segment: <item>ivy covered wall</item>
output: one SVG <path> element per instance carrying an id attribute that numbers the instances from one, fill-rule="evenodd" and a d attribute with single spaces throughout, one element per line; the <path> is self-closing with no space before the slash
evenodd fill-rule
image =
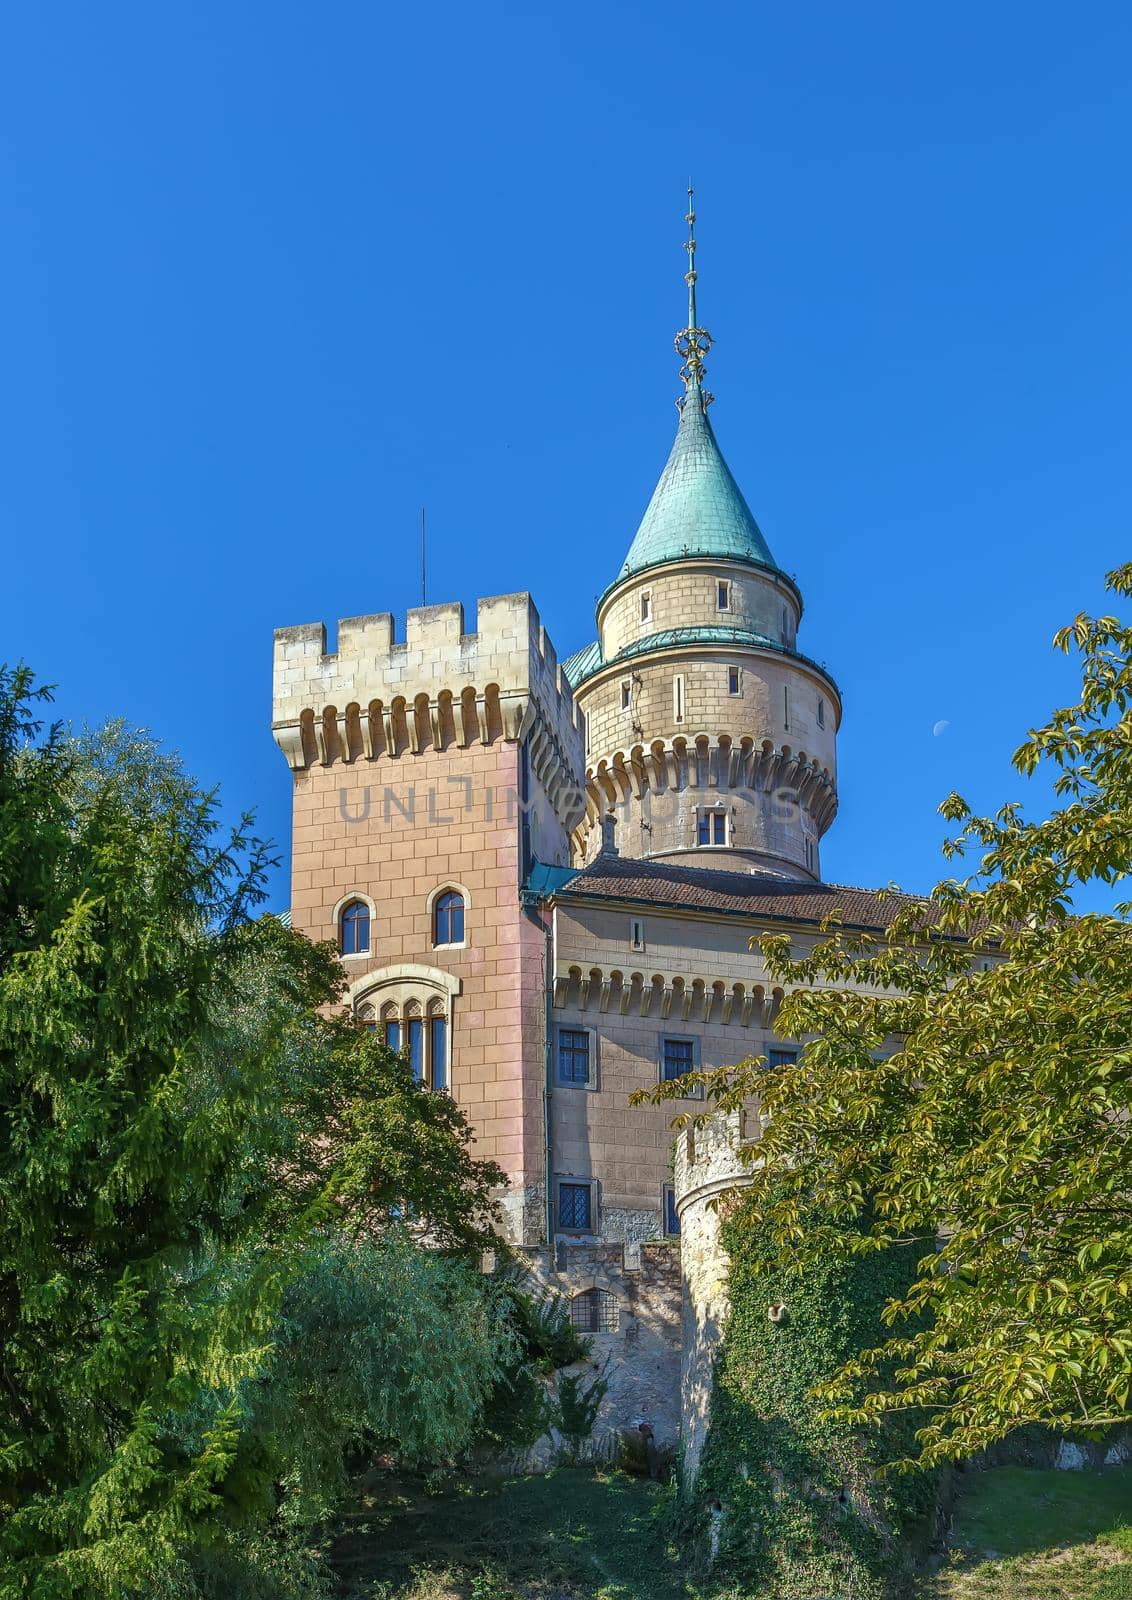
<path id="1" fill-rule="evenodd" d="M 745 1595 L 776 1600 L 891 1600 L 910 1592 L 914 1559 L 938 1499 L 938 1477 L 920 1473 L 880 1476 L 877 1468 L 907 1453 L 915 1423 L 912 1417 L 869 1433 L 836 1426 L 823 1419 L 810 1391 L 857 1351 L 882 1341 L 881 1308 L 911 1281 L 914 1253 L 898 1250 L 827 1264 L 801 1281 L 774 1269 L 761 1232 L 741 1197 L 723 1225 L 722 1238 L 730 1257 L 730 1307 L 712 1395 L 707 1440 L 694 1484 L 686 1485 L 685 1516 L 719 1575 L 736 1580 Z"/>

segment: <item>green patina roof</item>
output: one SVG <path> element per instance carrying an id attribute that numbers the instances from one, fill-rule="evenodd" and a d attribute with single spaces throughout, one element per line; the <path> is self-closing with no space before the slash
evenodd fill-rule
<path id="1" fill-rule="evenodd" d="M 618 580 L 655 565 L 684 557 L 718 557 L 749 562 L 777 571 L 772 553 L 721 453 L 703 403 L 701 385 L 694 378 L 689 382 L 673 448 L 629 551 Z"/>
<path id="2" fill-rule="evenodd" d="M 720 625 L 706 625 L 673 628 L 659 631 L 632 641 L 607 661 L 598 640 L 564 660 L 563 670 L 573 689 L 600 670 L 651 652 L 682 646 L 706 644 L 732 645 L 774 652 L 814 667 L 837 689 L 837 683 L 824 665 L 790 647 L 751 630 Z"/>

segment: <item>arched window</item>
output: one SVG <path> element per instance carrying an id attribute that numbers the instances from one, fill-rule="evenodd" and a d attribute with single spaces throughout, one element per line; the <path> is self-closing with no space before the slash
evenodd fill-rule
<path id="1" fill-rule="evenodd" d="M 465 908 L 463 896 L 455 890 L 446 890 L 437 897 L 434 909 L 434 943 L 438 946 L 460 944 L 464 943 L 464 914 Z"/>
<path id="2" fill-rule="evenodd" d="M 421 1016 L 419 1006 L 414 1002 L 410 1002 L 406 1009 L 404 1031 L 402 1035 L 402 1048 L 407 1050 L 410 1064 L 414 1078 L 419 1082 L 424 1081 L 425 1073 L 425 1035 L 424 1020 Z"/>
<path id="3" fill-rule="evenodd" d="M 448 1086 L 448 1046 L 447 1019 L 439 1006 L 435 1002 L 430 1005 L 428 1020 L 428 1061 L 429 1069 L 428 1080 L 433 1090 L 446 1090 Z"/>
<path id="4" fill-rule="evenodd" d="M 352 900 L 343 907 L 339 920 L 339 940 L 340 950 L 343 955 L 354 955 L 368 952 L 370 947 L 370 916 L 368 904 L 360 900 Z"/>
<path id="5" fill-rule="evenodd" d="M 570 1320 L 573 1327 L 580 1331 L 590 1333 L 616 1331 L 619 1327 L 619 1301 L 615 1295 L 595 1287 L 574 1296 L 570 1302 Z"/>

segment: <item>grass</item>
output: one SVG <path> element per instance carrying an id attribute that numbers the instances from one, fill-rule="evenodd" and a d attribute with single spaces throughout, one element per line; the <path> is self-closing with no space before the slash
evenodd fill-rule
<path id="1" fill-rule="evenodd" d="M 351 1600 L 698 1600 L 703 1592 L 688 1580 L 674 1551 L 666 1544 L 662 1524 L 669 1502 L 666 1488 L 619 1472 L 561 1468 L 549 1474 L 489 1484 L 452 1483 L 441 1493 L 429 1494 L 424 1484 L 373 1480 L 352 1514 L 343 1520 L 333 1548 L 333 1564 Z"/>
<path id="2" fill-rule="evenodd" d="M 332 1562 L 349 1600 L 773 1600 L 770 1596 L 732 1593 L 697 1584 L 665 1537 L 669 1490 L 619 1472 L 561 1468 L 545 1476 L 494 1482 L 452 1480 L 435 1486 L 376 1473 L 362 1487 L 355 1507 L 339 1522 Z M 922 1600 L 1132 1600 L 1132 1467 L 1096 1473 L 1071 1473 L 1008 1467 L 968 1474 L 957 1509 L 950 1559 L 922 1586 Z"/>
<path id="3" fill-rule="evenodd" d="M 1088 1600 L 1132 1600 L 1132 1468 L 1116 1468 L 1094 1474 L 1005 1467 L 968 1475 L 957 1508 L 950 1560 L 924 1589 L 925 1600 Z"/>

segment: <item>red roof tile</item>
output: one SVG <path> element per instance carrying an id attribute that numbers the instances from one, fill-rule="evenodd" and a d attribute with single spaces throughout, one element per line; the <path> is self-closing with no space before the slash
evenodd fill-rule
<path id="1" fill-rule="evenodd" d="M 616 856 L 600 856 L 555 892 L 557 900 L 592 899 L 637 903 L 663 909 L 705 911 L 728 915 L 819 923 L 832 912 L 837 912 L 843 925 L 864 929 L 882 930 L 915 898 L 899 893 L 781 878 L 772 875 L 671 865 L 661 861 L 637 860 Z M 929 908 L 927 921 L 937 920 Z"/>

